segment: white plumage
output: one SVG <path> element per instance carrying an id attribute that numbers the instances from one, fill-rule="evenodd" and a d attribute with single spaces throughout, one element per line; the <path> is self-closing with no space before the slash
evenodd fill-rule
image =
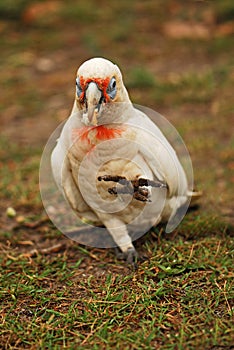
<path id="1" fill-rule="evenodd" d="M 93 58 L 83 63 L 77 71 L 75 103 L 72 112 L 64 126 L 57 144 L 52 154 L 52 166 L 54 177 L 58 186 L 74 211 L 81 217 L 92 221 L 97 224 L 104 224 L 118 246 L 125 255 L 128 261 L 132 261 L 137 255 L 132 243 L 131 232 L 140 232 L 144 233 L 154 225 L 173 217 L 174 213 L 188 200 L 188 188 L 186 176 L 174 150 L 156 125 L 141 111 L 133 107 L 123 82 L 121 73 L 118 67 L 108 60 L 101 58 Z M 136 187 L 134 193 L 121 193 L 133 188 L 123 182 L 101 181 L 105 176 L 120 177 L 136 181 L 142 178 L 159 182 L 159 187 L 143 186 Z"/>

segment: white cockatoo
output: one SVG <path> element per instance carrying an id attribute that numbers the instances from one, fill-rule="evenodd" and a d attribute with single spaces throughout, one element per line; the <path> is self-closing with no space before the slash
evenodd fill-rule
<path id="1" fill-rule="evenodd" d="M 137 258 L 137 253 L 132 243 L 134 239 L 162 221 L 172 220 L 177 210 L 189 200 L 187 178 L 174 150 L 157 126 L 152 122 L 148 116 L 133 106 L 123 82 L 121 72 L 117 65 L 103 58 L 92 58 L 81 65 L 77 71 L 75 101 L 71 114 L 65 124 L 52 154 L 51 160 L 53 175 L 58 186 L 67 201 L 79 217 L 88 220 L 96 225 L 104 225 L 116 244 L 120 249 L 128 262 L 133 262 Z"/>

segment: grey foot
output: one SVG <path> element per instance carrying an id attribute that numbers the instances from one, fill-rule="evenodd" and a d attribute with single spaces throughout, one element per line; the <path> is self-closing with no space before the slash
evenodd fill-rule
<path id="1" fill-rule="evenodd" d="M 127 248 L 129 249 L 125 252 L 122 252 L 118 249 L 120 248 L 115 248 L 115 252 L 118 259 L 124 260 L 128 263 L 126 264 L 132 265 L 135 269 L 137 268 L 138 254 L 134 247 L 132 248 Z"/>
<path id="2" fill-rule="evenodd" d="M 124 253 L 124 257 L 127 263 L 133 265 L 137 264 L 138 256 L 138 254 L 136 250 L 134 249 L 136 248 L 128 248 L 127 252 Z"/>

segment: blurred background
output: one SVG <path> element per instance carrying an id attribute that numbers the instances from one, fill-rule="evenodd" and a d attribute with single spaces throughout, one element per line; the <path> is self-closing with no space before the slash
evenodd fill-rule
<path id="1" fill-rule="evenodd" d="M 234 167 L 234 101 L 233 96 L 234 68 L 234 0 L 117 0 L 43 0 L 0 0 L 0 85 L 0 302 L 0 347 L 6 349 L 205 349 L 233 349 L 233 299 Z M 184 140 L 192 158 L 196 188 L 204 192 L 199 207 L 186 215 L 180 225 L 169 235 L 163 232 L 163 227 L 157 227 L 134 243 L 140 255 L 147 257 L 135 272 L 115 258 L 113 250 L 92 248 L 79 245 L 63 236 L 46 217 L 39 193 L 39 169 L 42 152 L 47 140 L 56 127 L 67 118 L 73 105 L 76 71 L 82 62 L 94 56 L 102 56 L 113 61 L 121 68 L 126 86 L 133 102 L 152 108 L 167 118 L 176 128 Z"/>
<path id="2" fill-rule="evenodd" d="M 42 209 L 38 187 L 38 171 L 41 154 L 46 141 L 58 124 L 69 116 L 73 102 L 76 70 L 83 61 L 95 56 L 102 56 L 118 64 L 122 71 L 132 102 L 150 107 L 165 116 L 177 129 L 185 141 L 193 162 L 196 186 L 203 191 L 202 208 L 197 216 L 206 231 L 213 228 L 217 219 L 229 223 L 233 223 L 234 152 L 233 123 L 234 39 L 234 4 L 232 0 L 201 1 L 157 0 L 138 1 L 134 0 L 64 1 L 1 0 L 0 7 L 1 92 L 0 97 L 1 128 L 0 151 L 0 168 L 1 182 L 0 207 L 1 211 L 0 222 L 7 232 L 12 225 L 5 213 L 7 207 L 11 206 L 16 209 L 18 221 L 24 220 L 25 216 L 34 218 L 41 215 Z"/>

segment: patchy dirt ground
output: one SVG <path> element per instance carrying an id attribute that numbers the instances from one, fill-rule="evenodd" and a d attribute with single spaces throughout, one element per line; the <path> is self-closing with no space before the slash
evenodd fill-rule
<path id="1" fill-rule="evenodd" d="M 137 3 L 133 8 L 129 5 L 130 14 L 125 13 L 129 8 L 122 3 L 112 9 L 89 11 L 82 5 L 74 5 L 74 13 L 61 3 L 48 1 L 42 4 L 34 3 L 21 9 L 15 15 L 16 19 L 7 21 L 2 18 L 0 29 L 2 33 L 1 77 L 3 89 L 1 95 L 1 135 L 11 143 L 28 148 L 42 148 L 55 127 L 69 115 L 73 101 L 74 89 L 74 78 L 77 67 L 87 58 L 100 55 L 111 59 L 118 63 L 122 70 L 133 101 L 151 107 L 168 118 L 182 135 L 192 157 L 196 185 L 204 191 L 204 210 L 208 207 L 212 207 L 214 212 L 223 214 L 229 222 L 233 217 L 233 126 L 233 115 L 232 92 L 233 83 L 231 34 L 233 30 L 232 22 L 224 21 L 216 8 L 205 4 L 190 3 L 185 7 L 179 2 L 168 1 L 161 8 L 150 1 L 145 4 Z M 105 29 L 109 22 L 113 18 L 110 30 L 107 34 Z M 15 204 L 9 201 L 2 206 Z"/>

